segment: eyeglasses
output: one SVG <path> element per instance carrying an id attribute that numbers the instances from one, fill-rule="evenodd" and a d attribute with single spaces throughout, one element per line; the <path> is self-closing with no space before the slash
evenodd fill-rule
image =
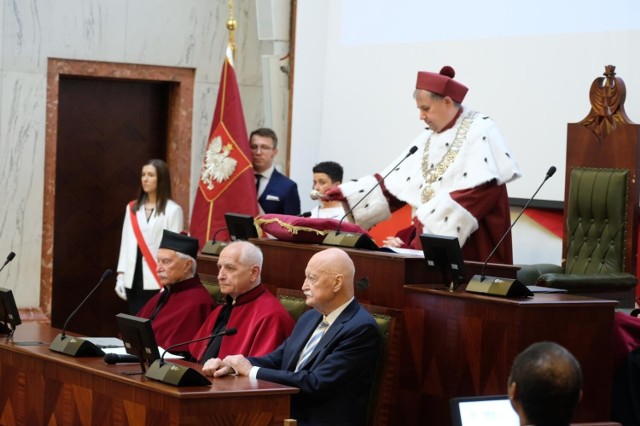
<path id="1" fill-rule="evenodd" d="M 274 149 L 275 148 L 264 145 L 250 145 L 251 152 L 252 151 L 256 151 L 254 152 L 261 151 L 270 151 Z"/>

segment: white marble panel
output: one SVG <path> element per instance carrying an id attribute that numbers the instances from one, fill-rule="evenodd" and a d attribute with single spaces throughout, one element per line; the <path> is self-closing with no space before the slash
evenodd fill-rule
<path id="1" fill-rule="evenodd" d="M 176 66 L 193 67 L 199 23 L 206 15 L 207 3 L 202 0 L 138 0 L 128 2 L 127 11 L 126 62 L 137 63 Z M 224 2 L 209 2 L 213 4 Z"/>
<path id="2" fill-rule="evenodd" d="M 50 21 L 53 32 L 47 34 L 50 48 L 45 56 L 61 58 L 120 62 L 124 61 L 125 45 L 127 0 L 58 0 L 52 2 L 57 6 L 51 9 Z"/>
<path id="3" fill-rule="evenodd" d="M 200 82 L 217 83 L 220 81 L 220 75 L 222 64 L 224 60 L 228 41 L 228 32 L 226 28 L 226 24 L 229 14 L 228 8 L 225 2 L 211 2 L 203 0 L 209 7 L 200 7 L 200 12 L 196 32 L 196 45 L 194 59 L 195 66 L 197 69 L 196 80 Z"/>
<path id="4" fill-rule="evenodd" d="M 0 70 L 2 70 L 3 66 L 3 35 L 4 31 L 0 31 Z M 4 28 L 4 19 L 5 1 L 0 0 L 0 24 L 2 24 L 1 28 Z"/>
<path id="5" fill-rule="evenodd" d="M 50 46 L 49 41 L 53 31 L 50 19 L 55 2 L 47 0 L 4 0 L 4 12 L 2 18 L 3 69 L 14 71 L 46 71 L 46 56 Z"/>
<path id="6" fill-rule="evenodd" d="M 190 178 L 192 183 L 190 191 L 190 207 L 192 207 L 195 198 L 197 182 L 199 181 L 200 168 L 203 163 L 204 155 L 211 127 L 217 95 L 219 88 L 219 84 L 195 82 L 194 87 L 194 104 L 193 115 L 192 138 L 192 144 L 191 173 Z"/>
<path id="7" fill-rule="evenodd" d="M 0 187 L 0 261 L 11 251 L 16 252 L 16 257 L 12 263 L 7 266 L 0 276 L 0 286 L 13 289 L 19 307 L 28 307 L 39 306 L 42 229 L 42 212 L 44 165 L 44 142 L 46 95 L 46 81 L 43 74 L 18 72 L 2 72 L 2 92 L 0 128 L 0 181 L 4 183 Z"/>

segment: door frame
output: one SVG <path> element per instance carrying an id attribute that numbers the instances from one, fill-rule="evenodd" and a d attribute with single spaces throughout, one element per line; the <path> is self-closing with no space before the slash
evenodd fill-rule
<path id="1" fill-rule="evenodd" d="M 77 60 L 57 58 L 48 58 L 45 150 L 42 243 L 40 290 L 40 307 L 43 313 L 49 317 L 51 312 L 54 241 L 54 222 L 56 179 L 56 165 L 59 86 L 60 75 L 91 78 L 170 83 L 166 159 L 171 173 L 172 185 L 172 197 L 183 209 L 185 216 L 185 229 L 188 229 L 188 220 L 190 216 L 190 204 L 189 199 L 190 189 L 193 100 L 195 69 L 174 67 Z"/>

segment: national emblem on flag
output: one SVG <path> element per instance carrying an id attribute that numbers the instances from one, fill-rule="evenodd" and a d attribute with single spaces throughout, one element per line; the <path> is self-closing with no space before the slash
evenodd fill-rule
<path id="1" fill-rule="evenodd" d="M 246 170 L 252 168 L 251 162 L 245 155 L 227 131 L 223 123 L 220 123 L 216 128 L 211 136 L 204 158 L 200 176 L 199 188 L 206 200 L 210 202 L 214 201 Z"/>

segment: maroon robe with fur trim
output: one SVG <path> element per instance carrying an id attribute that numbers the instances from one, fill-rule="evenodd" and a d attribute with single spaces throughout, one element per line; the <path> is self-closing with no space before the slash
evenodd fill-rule
<path id="1" fill-rule="evenodd" d="M 169 297 L 158 313 L 152 324 L 157 344 L 165 349 L 174 344 L 191 340 L 201 326 L 215 307 L 215 303 L 209 293 L 202 284 L 198 276 L 171 285 Z M 138 313 L 137 317 L 150 318 L 163 292 L 160 292 L 147 302 Z M 172 352 L 188 351 L 188 347 L 185 345 L 172 349 Z"/>
<path id="2" fill-rule="evenodd" d="M 273 351 L 290 335 L 294 325 L 293 319 L 277 298 L 268 291 L 261 284 L 243 295 L 238 296 L 232 309 L 226 328 L 237 328 L 237 334 L 223 337 L 218 355 L 222 359 L 228 355 L 239 354 L 246 356 L 263 356 Z M 204 337 L 211 334 L 223 306 L 219 305 L 209 316 L 193 339 Z M 211 341 L 206 340 L 201 342 L 196 342 L 189 345 L 190 354 L 200 362 Z"/>

